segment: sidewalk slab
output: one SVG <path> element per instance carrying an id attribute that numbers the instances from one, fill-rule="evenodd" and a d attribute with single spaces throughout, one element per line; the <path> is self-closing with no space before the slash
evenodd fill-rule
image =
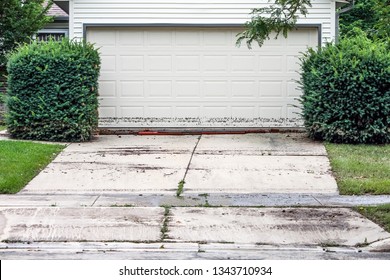
<path id="1" fill-rule="evenodd" d="M 151 164 L 148 166 L 140 166 L 105 163 L 75 163 L 64 164 L 52 163 L 26 186 L 20 193 L 27 194 L 43 193 L 50 194 L 89 194 L 112 193 L 175 193 L 178 184 L 183 178 L 185 171 L 183 164 L 191 155 L 182 158 L 182 164 L 178 163 L 177 168 L 158 167 Z M 170 161 L 174 162 L 175 157 L 171 157 Z"/>
<path id="2" fill-rule="evenodd" d="M 336 182 L 331 173 L 328 159 L 323 156 L 262 156 L 236 155 L 202 155 L 196 154 L 193 158 L 185 180 L 186 182 L 184 189 L 185 193 L 217 193 L 221 192 L 230 193 L 318 193 L 337 194 L 338 191 Z"/>
<path id="3" fill-rule="evenodd" d="M 321 142 L 317 142 L 310 139 L 303 133 L 256 133 L 258 134 L 228 135 L 202 135 L 201 139 L 197 147 L 195 154 L 204 155 L 243 155 L 260 156 L 264 155 L 275 156 L 294 156 L 298 155 L 305 156 L 326 156 L 327 154 L 324 146 Z"/>
<path id="4" fill-rule="evenodd" d="M 109 151 L 114 149 L 121 150 L 130 154 L 143 154 L 153 152 L 157 152 L 166 153 L 177 150 L 182 151 L 192 150 L 199 137 L 197 135 L 167 136 L 151 136 L 129 135 L 120 135 L 116 136 L 112 135 L 102 135 L 90 142 L 78 143 L 71 144 L 67 150 L 68 152 L 84 152 Z"/>
<path id="5" fill-rule="evenodd" d="M 362 244 L 371 243 L 383 239 L 390 238 L 390 234 L 372 222 L 350 209 L 338 208 L 195 208 L 171 208 L 171 217 L 169 225 L 168 240 L 179 242 L 249 243 L 254 244 L 289 245 L 314 245 L 355 246 Z"/>
<path id="6" fill-rule="evenodd" d="M 97 140 L 88 143 L 72 144 L 65 148 L 63 152 L 23 189 L 21 193 L 46 193 L 50 194 L 63 193 L 75 194 L 96 193 L 115 193 L 120 192 L 143 193 L 175 193 L 178 184 L 183 178 L 197 140 L 197 136 L 180 136 L 174 137 L 166 136 L 162 137 L 136 136 L 129 135 L 127 136 L 102 136 Z"/>
<path id="7" fill-rule="evenodd" d="M 353 195 L 349 196 L 345 195 L 329 195 L 319 194 L 314 196 L 318 202 L 322 205 L 331 207 L 334 206 L 343 206 L 347 207 L 360 206 L 372 206 L 384 204 L 390 204 L 390 195 Z"/>
<path id="8" fill-rule="evenodd" d="M 150 244 L 140 243 L 76 243 L 69 242 L 65 243 L 32 243 L 28 244 L 14 243 L 0 244 L 0 259 L 5 260 L 52 260 L 56 259 L 63 260 L 170 260 L 252 260 L 361 260 L 390 260 L 390 252 L 370 252 L 360 248 L 342 247 L 298 246 L 278 246 L 247 244 L 215 244 L 179 243 L 154 243 Z"/>
<path id="9" fill-rule="evenodd" d="M 372 252 L 386 252 L 390 254 L 390 238 L 382 240 L 381 240 L 377 242 L 370 244 L 367 249 Z M 389 259 L 390 261 L 390 258 Z"/>
<path id="10" fill-rule="evenodd" d="M 293 133 L 285 134 L 271 133 L 266 134 L 224 135 L 211 135 L 202 136 L 193 157 L 186 176 L 185 193 L 295 193 L 302 194 L 314 193 L 339 194 L 336 182 L 332 175 L 330 165 L 324 145 L 320 142 L 313 141 L 301 133 Z"/>
<path id="11" fill-rule="evenodd" d="M 100 241 L 100 242 L 111 241 L 156 242 L 160 240 L 160 231 L 164 216 L 164 208 L 117 208 L 113 207 L 107 208 L 60 208 L 54 207 L 48 208 L 38 207 L 36 208 L 0 208 L 0 240 L 3 242 L 71 242 Z"/>
<path id="12" fill-rule="evenodd" d="M 92 206 L 99 196 L 95 195 L 28 195 L 15 194 L 17 195 L 0 195 L 0 207 L 79 207 Z"/>
<path id="13" fill-rule="evenodd" d="M 376 196 L 372 195 L 359 196 L 329 195 L 320 194 L 266 193 L 259 194 L 253 193 L 239 193 L 235 194 L 229 193 L 198 194 L 194 193 L 192 194 L 186 193 L 179 197 L 172 194 L 156 194 L 110 193 L 101 195 L 79 194 L 28 194 L 6 195 L 0 195 L 0 207 L 83 207 L 87 206 L 92 207 L 105 207 L 129 205 L 137 207 L 158 207 L 162 205 L 178 206 L 182 207 L 199 206 L 203 206 L 248 207 L 266 206 L 271 207 L 307 206 L 312 207 L 342 207 L 365 206 L 372 206 L 386 204 L 390 204 L 390 195 L 380 195 Z"/>

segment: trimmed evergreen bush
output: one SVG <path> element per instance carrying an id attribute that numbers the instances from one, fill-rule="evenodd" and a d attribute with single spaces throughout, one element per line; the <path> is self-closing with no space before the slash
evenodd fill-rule
<path id="1" fill-rule="evenodd" d="M 342 38 L 338 44 L 328 44 L 317 51 L 310 48 L 301 60 L 302 71 L 300 83 L 303 90 L 303 95 L 300 101 L 302 105 L 302 114 L 307 131 L 312 138 L 340 143 L 390 143 L 390 55 L 388 44 L 380 42 L 374 42 L 367 38 L 363 32 L 356 32 L 354 37 L 348 38 Z"/>
<path id="2" fill-rule="evenodd" d="M 64 39 L 60 41 L 35 42 L 21 46 L 9 56 L 7 68 L 8 75 L 7 102 L 8 113 L 6 119 L 8 130 L 14 138 L 58 141 L 85 141 L 90 140 L 98 123 L 98 79 L 100 68 L 100 60 L 98 52 L 91 44 L 84 42 L 77 42 Z"/>

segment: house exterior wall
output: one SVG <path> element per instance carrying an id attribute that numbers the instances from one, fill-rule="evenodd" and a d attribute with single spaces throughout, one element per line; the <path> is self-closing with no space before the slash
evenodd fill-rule
<path id="1" fill-rule="evenodd" d="M 68 21 L 60 21 L 56 22 L 57 21 L 50 23 L 45 26 L 44 29 L 56 29 L 67 30 L 69 29 L 69 25 Z"/>
<path id="2" fill-rule="evenodd" d="M 238 25 L 243 24 L 250 19 L 249 14 L 252 8 L 268 6 L 269 4 L 268 0 L 180 0 L 175 1 L 169 0 L 114 0 L 110 1 L 102 0 L 70 0 L 70 37 L 80 39 L 84 38 L 84 25 L 93 24 L 116 24 L 120 25 L 131 24 L 187 24 L 210 25 L 224 24 Z M 321 25 L 322 44 L 335 39 L 335 4 L 334 0 L 312 0 L 312 6 L 306 18 L 302 18 L 298 20 L 298 24 L 311 25 Z"/>

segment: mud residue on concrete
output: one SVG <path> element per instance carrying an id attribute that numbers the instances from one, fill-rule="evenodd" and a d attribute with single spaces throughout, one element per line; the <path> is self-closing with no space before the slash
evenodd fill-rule
<path id="1" fill-rule="evenodd" d="M 188 153 L 188 150 L 173 149 L 169 149 L 159 148 L 158 149 L 149 147 L 116 147 L 114 148 L 109 148 L 103 151 L 98 151 L 98 153 L 103 153 L 113 155 L 119 155 L 124 156 L 131 155 L 152 154 L 184 154 Z"/>

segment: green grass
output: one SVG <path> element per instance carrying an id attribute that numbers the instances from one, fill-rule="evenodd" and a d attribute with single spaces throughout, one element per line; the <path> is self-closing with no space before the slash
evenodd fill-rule
<path id="1" fill-rule="evenodd" d="M 0 131 L 7 129 L 6 128 L 6 126 L 2 125 L 0 125 Z"/>
<path id="2" fill-rule="evenodd" d="M 325 144 L 329 157 L 334 175 L 335 175 L 339 188 L 340 194 L 347 195 L 378 194 L 390 194 L 390 145 L 359 145 L 331 144 Z"/>
<path id="3" fill-rule="evenodd" d="M 390 232 L 390 204 L 386 204 L 386 205 L 377 206 L 363 207 L 356 207 L 355 210 L 356 210 L 363 215 L 370 219 L 374 222 L 382 226 L 386 231 Z"/>
<path id="4" fill-rule="evenodd" d="M 0 193 L 7 194 L 16 193 L 20 190 L 43 169 L 46 165 L 52 161 L 55 157 L 64 147 L 63 145 L 56 145 L 35 143 L 31 142 L 9 141 L 0 141 Z"/>

